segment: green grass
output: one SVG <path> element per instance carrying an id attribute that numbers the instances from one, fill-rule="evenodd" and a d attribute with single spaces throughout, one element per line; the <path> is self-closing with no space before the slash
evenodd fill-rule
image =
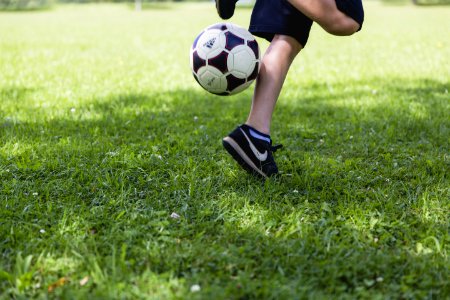
<path id="1" fill-rule="evenodd" d="M 205 93 L 190 75 L 188 60 L 190 43 L 202 28 L 219 21 L 212 4 L 182 4 L 165 9 L 137 13 L 125 5 L 61 6 L 52 11 L 33 13 L 0 13 L 0 299 L 305 299 L 446 299 L 450 298 L 449 225 L 449 107 L 450 7 L 383 6 L 374 1 L 365 3 L 367 16 L 362 32 L 347 38 L 329 36 L 315 25 L 309 43 L 292 67 L 276 109 L 272 137 L 286 146 L 275 155 L 283 177 L 263 182 L 252 178 L 238 168 L 222 149 L 221 138 L 247 117 L 252 90 L 225 99 Z M 250 10 L 239 10 L 233 22 L 247 26 Z M 169 217 L 175 211 L 180 219 Z M 268 43 L 260 40 L 263 50 Z"/>

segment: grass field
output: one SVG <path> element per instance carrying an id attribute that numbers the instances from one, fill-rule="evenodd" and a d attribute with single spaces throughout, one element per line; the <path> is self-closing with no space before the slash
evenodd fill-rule
<path id="1" fill-rule="evenodd" d="M 221 138 L 247 117 L 252 90 L 225 99 L 205 93 L 190 75 L 188 52 L 193 39 L 203 27 L 219 21 L 212 3 L 171 5 L 138 13 L 123 5 L 95 5 L 61 6 L 50 11 L 0 14 L 0 299 L 356 299 L 450 299 L 449 153 L 450 99 L 450 7 L 384 6 L 374 1 L 366 1 L 366 20 L 363 31 L 351 37 L 332 37 L 315 25 L 308 44 L 292 67 L 274 115 L 272 138 L 285 146 L 275 156 L 282 174 L 281 178 L 262 182 L 242 172 L 221 147 Z M 247 26 L 251 9 L 240 9 L 232 22 Z M 260 40 L 261 49 L 267 48 L 267 42 Z"/>

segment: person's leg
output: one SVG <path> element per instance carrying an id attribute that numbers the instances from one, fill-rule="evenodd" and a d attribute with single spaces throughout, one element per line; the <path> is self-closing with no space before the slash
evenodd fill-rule
<path id="1" fill-rule="evenodd" d="M 290 66 L 296 56 L 302 48 L 301 44 L 295 39 L 289 36 L 283 35 L 275 35 L 262 60 L 261 67 L 256 83 L 250 112 L 246 124 L 265 134 L 270 134 L 270 127 L 274 108 Z"/>
<path id="2" fill-rule="evenodd" d="M 270 136 L 270 125 L 275 105 L 291 63 L 302 48 L 301 44 L 294 38 L 284 35 L 274 35 L 270 45 L 263 57 L 260 70 L 254 92 L 251 110 L 246 123 L 238 127 L 222 140 L 223 145 L 230 155 L 247 171 L 259 177 L 267 178 L 278 174 L 278 168 L 274 160 L 272 153 L 282 146 L 273 146 Z"/>
<path id="3" fill-rule="evenodd" d="M 361 25 L 352 18 L 339 10 L 336 4 L 336 0 L 287 0 L 289 3 L 308 17 L 317 23 L 328 32 L 334 35 L 342 35 L 340 36 L 350 35 L 358 31 Z"/>
<path id="4" fill-rule="evenodd" d="M 253 9 L 249 29 L 252 34 L 268 40 L 270 44 L 261 61 L 261 66 L 254 90 L 252 105 L 246 123 L 238 126 L 223 139 L 222 143 L 225 149 L 242 168 L 252 174 L 263 178 L 267 178 L 278 174 L 278 168 L 272 155 L 282 145 L 273 145 L 269 134 L 273 111 L 290 66 L 295 57 L 306 44 L 313 21 L 299 11 L 285 0 L 257 0 Z M 224 3 L 223 0 L 219 0 L 219 3 Z"/>

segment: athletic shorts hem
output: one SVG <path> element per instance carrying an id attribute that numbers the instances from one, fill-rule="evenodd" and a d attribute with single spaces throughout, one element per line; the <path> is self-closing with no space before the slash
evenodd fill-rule
<path id="1" fill-rule="evenodd" d="M 297 40 L 303 47 L 306 45 L 313 21 L 299 11 L 286 0 L 257 0 L 252 11 L 249 30 L 257 36 L 259 36 L 271 41 L 276 33 L 290 36 Z"/>
<path id="2" fill-rule="evenodd" d="M 259 25 L 257 26 L 250 26 L 249 31 L 254 35 L 258 37 L 263 38 L 270 42 L 271 42 L 275 35 L 284 35 L 289 36 L 296 39 L 304 48 L 309 38 L 309 32 L 307 33 L 303 32 L 299 34 L 298 30 L 290 30 L 284 27 L 280 27 L 268 26 Z"/>

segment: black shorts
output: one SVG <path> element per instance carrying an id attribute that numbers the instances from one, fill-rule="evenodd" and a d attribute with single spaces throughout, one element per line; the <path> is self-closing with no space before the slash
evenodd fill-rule
<path id="1" fill-rule="evenodd" d="M 285 0 L 257 0 L 253 9 L 250 24 L 249 31 L 253 34 L 271 41 L 276 33 L 290 36 L 294 38 L 304 47 L 307 42 L 313 21 L 311 20 Z M 364 13 L 361 0 L 335 0 L 338 9 L 353 19 L 362 26 L 364 19 Z"/>

